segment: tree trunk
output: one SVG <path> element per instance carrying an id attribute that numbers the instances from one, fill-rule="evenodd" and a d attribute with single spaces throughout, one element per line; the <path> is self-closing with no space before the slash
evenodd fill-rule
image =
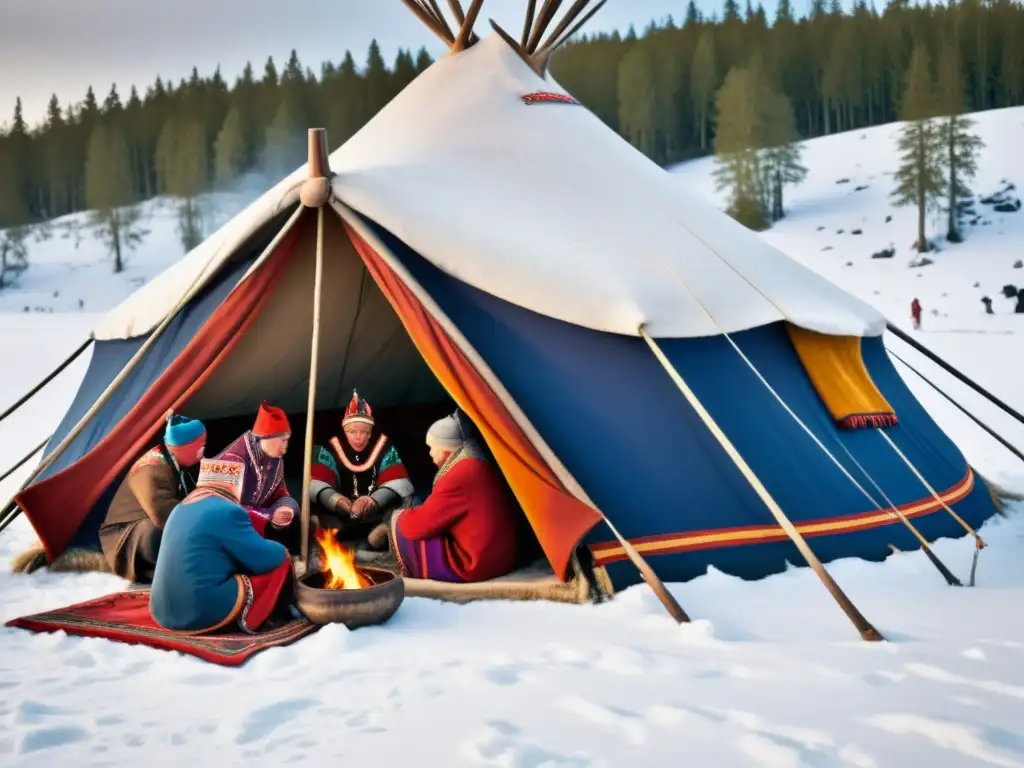
<path id="1" fill-rule="evenodd" d="M 949 201 L 947 238 L 948 242 L 961 242 L 957 228 L 956 170 L 955 157 L 955 131 L 954 118 L 950 117 L 947 124 L 948 159 L 949 173 L 948 183 L 949 187 L 948 192 Z"/>
<path id="2" fill-rule="evenodd" d="M 116 210 L 111 213 L 111 234 L 115 255 L 114 273 L 118 274 L 122 272 L 124 267 L 123 263 L 121 239 L 121 224 L 119 218 L 119 212 Z"/>

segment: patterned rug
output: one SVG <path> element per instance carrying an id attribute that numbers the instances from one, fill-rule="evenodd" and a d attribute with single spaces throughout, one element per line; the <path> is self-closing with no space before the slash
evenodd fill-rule
<path id="1" fill-rule="evenodd" d="M 140 644 L 159 649 L 186 653 L 221 666 L 239 666 L 257 653 L 268 648 L 288 645 L 315 631 L 317 626 L 304 619 L 295 620 L 274 629 L 254 635 L 241 633 L 198 635 L 170 631 L 157 625 L 152 618 L 149 609 L 149 592 L 138 590 L 118 593 L 51 611 L 13 619 L 6 625 L 38 632 L 64 631 L 70 635 L 104 638 L 130 644 Z"/>

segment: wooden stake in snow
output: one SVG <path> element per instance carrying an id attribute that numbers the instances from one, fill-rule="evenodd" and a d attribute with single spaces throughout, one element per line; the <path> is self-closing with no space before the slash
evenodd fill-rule
<path id="1" fill-rule="evenodd" d="M 324 205 L 329 201 L 331 192 L 326 130 L 322 128 L 313 128 L 308 131 L 308 164 L 310 177 L 304 184 L 300 193 L 300 198 L 304 206 L 317 209 L 317 231 L 315 273 L 313 292 L 313 310 L 311 351 L 304 453 L 300 524 L 300 555 L 304 574 L 309 571 L 310 527 L 311 513 L 309 491 L 311 480 L 311 467 L 317 382 L 322 289 L 324 237 Z"/>
<path id="2" fill-rule="evenodd" d="M 839 605 L 866 641 L 881 641 L 885 638 L 871 625 L 830 576 L 800 533 L 788 518 L 696 396 L 676 369 L 664 354 L 657 342 L 648 334 L 644 326 L 640 326 L 639 333 L 651 349 L 655 356 L 684 396 L 761 499 Z"/>

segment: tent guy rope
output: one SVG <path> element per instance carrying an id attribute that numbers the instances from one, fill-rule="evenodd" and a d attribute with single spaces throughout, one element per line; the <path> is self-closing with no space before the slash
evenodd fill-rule
<path id="1" fill-rule="evenodd" d="M 802 536 L 708 412 L 657 343 L 642 324 L 637 330 L 689 404 L 696 412 L 744 477 L 768 508 L 780 526 L 797 548 L 858 631 L 865 641 L 881 641 L 885 639 L 881 634 L 860 612 L 825 569 Z"/>
<path id="2" fill-rule="evenodd" d="M 0 416 L 0 423 L 14 412 L 55 378 L 62 372 L 84 352 L 90 345 L 94 343 L 94 339 L 90 336 L 87 340 L 80 345 L 74 352 L 16 402 L 6 409 Z"/>
<path id="3" fill-rule="evenodd" d="M 1024 453 L 996 432 L 935 384 L 916 368 L 899 355 L 888 348 L 887 350 L 892 356 L 920 378 L 978 426 L 1022 461 L 1024 461 Z"/>
<path id="4" fill-rule="evenodd" d="M 909 335 L 891 323 L 887 323 L 887 329 L 902 341 L 912 347 L 923 355 L 994 404 L 1017 421 L 1024 425 L 1024 416 L 1019 412 L 978 384 Z"/>

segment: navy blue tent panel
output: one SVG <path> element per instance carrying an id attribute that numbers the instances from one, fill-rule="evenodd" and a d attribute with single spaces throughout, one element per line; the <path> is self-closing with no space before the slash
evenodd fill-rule
<path id="1" fill-rule="evenodd" d="M 728 538 L 739 529 L 765 529 L 775 524 L 771 514 L 641 339 L 598 332 L 549 318 L 504 301 L 444 274 L 384 229 L 370 222 L 379 236 L 473 344 L 547 442 L 603 512 L 631 541 L 649 536 L 660 543 L 647 550 L 652 565 L 664 580 L 683 580 L 703 574 L 709 565 L 743 578 L 757 578 L 805 561 L 788 540 L 757 543 Z M 874 507 L 784 409 L 723 336 L 658 341 L 669 358 L 786 513 L 796 524 L 869 513 Z M 883 505 L 882 496 L 850 459 L 853 455 L 896 505 L 930 501 L 930 494 L 875 430 L 838 430 L 811 384 L 781 322 L 731 336 L 786 402 L 858 481 Z M 865 339 L 865 364 L 901 421 L 886 431 L 940 494 L 962 482 L 969 471 L 965 460 L 911 394 L 887 358 L 881 339 Z M 905 550 L 917 543 L 898 521 L 884 526 L 812 537 L 811 548 L 825 561 L 841 557 L 885 558 L 889 542 Z M 975 527 L 996 511 L 980 480 L 974 490 L 954 508 Z M 927 538 L 963 535 L 963 529 L 943 509 L 915 520 Z M 617 588 L 639 581 L 629 562 L 608 562 L 608 572 Z M 599 524 L 585 540 L 589 545 L 610 542 L 613 536 Z M 672 542 L 699 531 L 707 539 L 674 549 Z"/>

